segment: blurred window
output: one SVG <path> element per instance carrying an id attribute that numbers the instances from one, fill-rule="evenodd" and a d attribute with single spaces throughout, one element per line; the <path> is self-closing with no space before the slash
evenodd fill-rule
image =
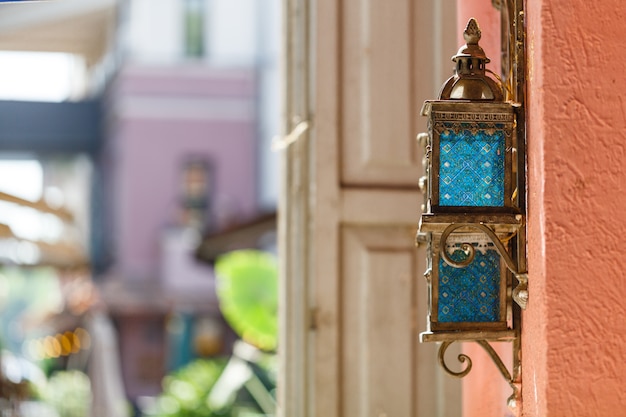
<path id="1" fill-rule="evenodd" d="M 207 226 L 210 207 L 212 180 L 211 176 L 212 172 L 210 162 L 201 158 L 191 158 L 185 162 L 183 167 L 182 200 L 182 210 L 180 223 L 186 226 L 201 229 Z"/>
<path id="2" fill-rule="evenodd" d="M 204 56 L 205 52 L 204 34 L 205 30 L 205 0 L 184 0 L 184 6 L 185 54 L 189 57 L 200 57 Z"/>

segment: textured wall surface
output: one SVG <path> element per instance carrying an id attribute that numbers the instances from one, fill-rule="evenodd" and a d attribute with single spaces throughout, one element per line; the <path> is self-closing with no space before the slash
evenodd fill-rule
<path id="1" fill-rule="evenodd" d="M 623 415 L 626 405 L 626 302 L 625 258 L 623 254 L 623 243 L 626 232 L 626 168 L 624 162 L 626 151 L 626 79 L 621 73 L 626 60 L 623 48 L 623 37 L 626 30 L 626 4 L 621 0 L 606 0 L 602 2 L 570 0 L 565 8 L 559 0 L 528 1 L 527 12 L 529 67 L 529 134 L 528 138 L 529 198 L 529 253 L 530 303 L 524 316 L 523 333 L 523 395 L 524 415 L 530 417 L 563 416 L 604 416 Z"/>

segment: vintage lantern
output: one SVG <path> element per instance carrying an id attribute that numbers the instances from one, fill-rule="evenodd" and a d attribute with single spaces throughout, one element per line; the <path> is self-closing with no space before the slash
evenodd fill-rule
<path id="1" fill-rule="evenodd" d="M 517 273 L 517 267 L 511 256 L 510 240 L 519 230 L 524 221 L 517 203 L 518 186 L 515 156 L 516 142 L 516 112 L 518 107 L 506 99 L 506 92 L 501 82 L 489 76 L 486 67 L 489 60 L 478 43 L 482 35 L 476 21 L 471 18 L 464 32 L 466 43 L 452 59 L 455 63 L 455 73 L 443 86 L 438 100 L 425 101 L 422 114 L 428 117 L 429 132 L 427 138 L 427 205 L 420 223 L 420 233 L 429 237 L 429 268 L 427 273 L 430 295 L 429 327 L 422 340 L 442 340 L 448 338 L 464 338 L 463 332 L 483 332 L 481 337 L 499 339 L 513 330 L 511 296 L 512 280 L 510 269 Z M 436 334 L 446 335 L 443 339 Z"/>
<path id="2" fill-rule="evenodd" d="M 520 309 L 525 308 L 528 299 L 526 266 L 524 131 L 523 94 L 524 60 L 523 1 L 499 3 L 508 24 L 508 55 L 504 60 L 511 70 L 505 86 L 496 75 L 485 68 L 489 60 L 479 45 L 481 33 L 476 21 L 471 18 L 464 32 L 466 43 L 453 58 L 456 73 L 442 87 L 438 100 L 426 101 L 421 113 L 428 117 L 428 133 L 417 135 L 424 148 L 426 174 L 419 182 L 427 197 L 419 227 L 418 241 L 428 243 L 428 267 L 426 275 L 429 292 L 429 311 L 426 331 L 420 335 L 421 342 L 440 342 L 439 362 L 447 373 L 456 377 L 465 377 L 472 368 L 471 358 L 461 353 L 457 358 L 466 365 L 461 371 L 453 371 L 446 365 L 445 352 L 453 342 L 472 341 L 483 347 L 513 390 L 508 404 L 514 409 L 519 402 L 521 375 L 520 346 Z M 511 372 L 491 345 L 493 341 L 511 341 L 513 349 Z"/>

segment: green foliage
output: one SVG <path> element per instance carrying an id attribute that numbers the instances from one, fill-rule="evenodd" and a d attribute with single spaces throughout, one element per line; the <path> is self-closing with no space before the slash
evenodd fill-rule
<path id="1" fill-rule="evenodd" d="M 225 369 L 226 361 L 222 359 L 200 359 L 193 362 L 166 377 L 163 382 L 163 391 L 150 410 L 144 410 L 144 417 L 248 417 L 265 416 L 260 409 L 271 410 L 274 402 L 273 393 L 275 386 L 275 354 L 259 355 L 258 361 L 246 364 L 252 372 L 252 377 L 232 386 L 232 395 L 228 392 L 227 401 L 219 403 L 209 401 L 211 391 Z M 276 349 L 278 319 L 277 315 L 278 303 L 277 263 L 274 257 L 264 252 L 252 250 L 230 252 L 216 261 L 217 291 L 223 316 L 243 340 L 261 349 L 272 352 Z M 218 392 L 238 378 L 237 372 L 229 366 L 231 374 L 227 371 L 215 392 Z"/>
<path id="2" fill-rule="evenodd" d="M 222 313 L 230 325 L 243 340 L 263 350 L 272 351 L 276 349 L 278 329 L 278 279 L 278 271 L 276 259 L 268 253 L 254 250 L 243 250 L 231 252 L 219 258 L 216 263 L 217 287 L 217 293 Z"/>
<path id="3" fill-rule="evenodd" d="M 207 403 L 208 394 L 224 369 L 226 361 L 221 359 L 206 360 L 201 359 L 192 362 L 165 378 L 163 382 L 163 393 L 157 398 L 154 409 L 146 411 L 146 416 L 155 417 L 207 417 L 230 416 L 230 410 L 211 410 Z"/>
<path id="4" fill-rule="evenodd" d="M 58 413 L 60 417 L 83 417 L 89 415 L 91 403 L 91 391 L 89 378 L 83 373 L 79 371 L 74 370 L 70 371 L 60 371 L 53 374 L 46 385 L 40 393 L 43 400 L 54 408 Z"/>

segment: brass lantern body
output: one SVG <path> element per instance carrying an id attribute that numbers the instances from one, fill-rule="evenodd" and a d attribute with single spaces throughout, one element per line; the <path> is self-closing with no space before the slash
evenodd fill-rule
<path id="1" fill-rule="evenodd" d="M 429 268 L 426 274 L 429 286 L 430 306 L 427 335 L 446 334 L 461 337 L 463 332 L 481 332 L 483 339 L 492 334 L 495 339 L 512 330 L 512 281 L 509 240 L 520 228 L 523 220 L 517 202 L 517 177 L 515 155 L 517 106 L 505 100 L 505 90 L 501 84 L 486 74 L 486 65 L 489 61 L 479 44 L 480 32 L 475 20 L 471 19 L 464 34 L 467 44 L 461 47 L 454 57 L 455 73 L 443 86 L 438 100 L 426 101 L 421 113 L 428 117 L 427 162 L 427 205 L 420 223 L 420 231 L 429 241 Z"/>
<path id="2" fill-rule="evenodd" d="M 426 174 L 419 183 L 427 198 L 419 224 L 418 242 L 428 242 L 428 252 L 426 277 L 429 293 L 429 307 L 427 331 L 420 334 L 421 342 L 439 342 L 438 360 L 445 372 L 454 377 L 463 378 L 472 370 L 472 361 L 468 355 L 461 354 L 456 357 L 465 367 L 450 368 L 446 362 L 446 351 L 454 342 L 475 342 L 485 350 L 514 392 L 508 399 L 509 406 L 520 416 L 521 368 L 521 310 L 525 308 L 529 299 L 526 254 L 525 197 L 525 153 L 524 106 L 525 42 L 523 1 L 513 0 L 509 2 L 496 2 L 502 10 L 503 29 L 508 26 L 508 55 L 503 61 L 509 69 L 506 88 L 497 76 L 485 69 L 489 60 L 478 43 L 481 33 L 475 20 L 471 18 L 463 34 L 466 42 L 452 59 L 455 63 L 455 72 L 442 87 L 438 99 L 425 102 L 421 113 L 428 117 L 428 132 L 417 136 L 424 149 Z M 511 372 L 490 343 L 495 342 L 510 342 L 513 350 Z"/>

